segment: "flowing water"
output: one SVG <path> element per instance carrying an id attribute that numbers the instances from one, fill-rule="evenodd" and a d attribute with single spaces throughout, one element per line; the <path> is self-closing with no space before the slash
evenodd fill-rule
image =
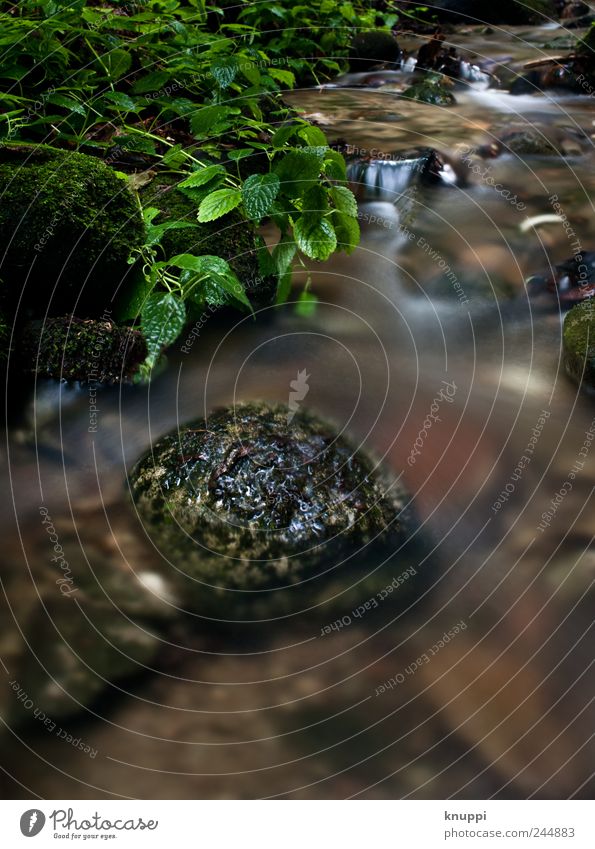
<path id="1" fill-rule="evenodd" d="M 36 704 L 97 754 L 85 754 L 31 715 L 3 737 L 13 781 L 6 778 L 6 792 L 59 798 L 136 797 L 466 798 L 588 795 L 593 758 L 592 590 L 593 400 L 565 377 L 561 356 L 561 314 L 553 294 L 529 298 L 522 280 L 572 256 L 575 238 L 586 251 L 595 245 L 592 203 L 595 175 L 593 99 L 551 94 L 515 97 L 477 81 L 456 90 L 457 105 L 443 109 L 398 98 L 407 74 L 391 73 L 320 89 L 297 92 L 290 97 L 335 140 L 342 139 L 379 163 L 349 172 L 360 182 L 362 240 L 358 250 L 309 269 L 320 304 L 312 317 L 298 318 L 291 305 L 231 323 L 213 317 L 185 353 L 179 344 L 152 387 L 101 391 L 95 404 L 87 388 L 39 386 L 27 420 L 7 438 L 3 520 L 8 598 L 2 656 L 9 681 L 19 678 L 26 643 L 41 647 L 40 661 L 53 675 Z M 412 610 L 359 618 L 327 635 L 306 615 L 239 633 L 179 612 L 185 602 L 169 590 L 167 566 L 152 547 L 126 498 L 126 474 L 137 457 L 162 434 L 220 404 L 256 398 L 287 403 L 291 383 L 304 368 L 309 376 L 308 406 L 335 422 L 398 472 L 411 494 L 440 568 Z M 484 36 L 473 30 L 456 39 L 504 83 L 552 34 L 543 28 Z M 481 163 L 482 176 L 462 154 L 532 123 L 564 156 L 505 155 Z M 57 592 L 46 520 L 48 514 L 74 575 L 94 607 Z M 122 625 L 124 656 L 134 642 L 148 647 L 133 675 L 116 671 L 117 661 L 97 659 L 92 646 L 111 640 L 114 620 Z M 446 164 L 441 179 L 426 184 L 413 176 L 406 157 L 413 148 L 434 148 Z M 525 220 L 554 213 L 555 194 L 573 230 L 551 221 L 533 226 Z M 88 708 L 64 709 L 65 692 L 96 692 Z M 1 704 L 12 712 L 15 695 L 9 686 Z M 35 666 L 27 682 L 45 674 Z"/>

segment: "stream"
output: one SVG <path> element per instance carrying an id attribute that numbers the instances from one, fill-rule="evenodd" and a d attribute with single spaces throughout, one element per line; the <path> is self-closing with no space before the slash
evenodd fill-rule
<path id="1" fill-rule="evenodd" d="M 251 316 L 211 317 L 190 342 L 174 345 L 165 370 L 150 385 L 99 390 L 39 383 L 24 418 L 6 439 L 2 491 L 7 596 L 0 642 L 8 682 L 17 679 L 34 703 L 29 716 L 2 736 L 12 776 L 1 781 L 5 796 L 64 798 L 554 798 L 590 795 L 593 759 L 592 587 L 595 565 L 592 542 L 594 401 L 564 375 L 561 343 L 562 313 L 552 292 L 529 293 L 523 282 L 572 257 L 575 238 L 585 252 L 595 248 L 594 99 L 550 92 L 513 96 L 504 89 L 524 63 L 542 55 L 552 28 L 518 28 L 486 35 L 471 27 L 456 36 L 456 44 L 500 79 L 501 90 L 481 80 L 455 86 L 456 105 L 441 108 L 401 99 L 407 72 L 350 75 L 329 86 L 294 92 L 287 97 L 335 141 L 343 140 L 358 151 L 361 240 L 355 252 L 295 273 L 299 284 L 309 272 L 319 304 L 311 317 L 299 317 L 292 303 Z M 302 369 L 310 376 L 306 405 L 344 430 L 397 473 L 411 495 L 439 568 L 408 611 L 385 610 L 356 618 L 324 635 L 317 619 L 307 615 L 229 627 L 190 614 L 168 581 L 168 567 L 145 533 L 129 501 L 125 477 L 138 457 L 163 434 L 221 405 L 259 399 L 287 404 L 290 383 Z M 464 161 L 466 155 L 531 124 L 565 156 L 515 154 Z M 433 148 L 445 164 L 440 180 L 419 181 L 402 157 L 415 148 Z M 79 593 L 57 592 L 49 520 Z M 562 209 L 573 229 L 551 220 L 533 225 L 526 220 Z M 40 659 L 21 673 L 26 646 L 33 645 Z M 16 694 L 6 685 L 0 703 L 10 713 Z M 438 418 L 423 429 L 433 403 L 439 406 Z M 84 745 L 65 745 L 57 727 Z M 38 709 L 57 723 L 54 730 L 33 712 Z"/>

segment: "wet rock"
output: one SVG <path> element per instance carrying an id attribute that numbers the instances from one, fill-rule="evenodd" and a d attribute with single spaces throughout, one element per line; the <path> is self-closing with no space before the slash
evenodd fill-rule
<path id="1" fill-rule="evenodd" d="M 173 617 L 172 596 L 164 579 L 151 571 L 144 541 L 135 539 L 125 526 L 126 511 L 114 511 L 106 528 L 104 506 L 96 511 L 85 512 L 77 525 L 44 508 L 37 519 L 22 525 L 28 557 L 26 565 L 16 545 L 5 552 L 3 570 L 4 593 L 0 602 L 0 650 L 9 675 L 0 688 L 0 715 L 12 727 L 40 720 L 35 710 L 43 712 L 55 722 L 74 715 L 92 704 L 113 682 L 145 672 L 145 665 L 150 664 L 160 648 L 160 636 Z M 117 534 L 118 543 L 112 540 L 111 533 Z M 19 699 L 17 689 L 27 695 Z"/>
<path id="2" fill-rule="evenodd" d="M 246 219 L 236 210 L 212 222 L 198 224 L 196 218 L 197 202 L 193 197 L 193 189 L 177 189 L 177 184 L 183 180 L 179 175 L 159 174 L 150 184 L 142 188 L 139 194 L 144 207 L 157 207 L 161 212 L 155 220 L 156 224 L 172 221 L 183 221 L 194 226 L 186 228 L 169 230 L 165 233 L 161 242 L 166 258 L 182 253 L 190 253 L 196 255 L 214 255 L 225 259 L 244 286 L 251 301 L 258 305 L 267 305 L 273 300 L 276 292 L 276 278 L 261 275 L 259 266 L 257 233 L 254 224 Z"/>
<path id="3" fill-rule="evenodd" d="M 565 318 L 563 332 L 564 367 L 568 375 L 576 382 L 591 390 L 595 390 L 595 300 L 590 299 L 573 307 Z"/>
<path id="4" fill-rule="evenodd" d="M 542 90 L 559 89 L 590 96 L 595 95 L 595 25 L 591 27 L 583 38 L 575 42 L 575 51 L 566 55 L 550 57 L 530 62 L 524 66 L 528 72 L 524 75 L 517 78 L 510 87 L 511 94 L 518 94 L 535 93 Z"/>
<path id="5" fill-rule="evenodd" d="M 456 103 L 455 97 L 450 90 L 452 83 L 444 75 L 431 72 L 427 74 L 423 79 L 415 83 L 404 91 L 401 96 L 410 99 L 429 104 L 443 106 L 449 106 Z"/>
<path id="6" fill-rule="evenodd" d="M 28 323 L 22 332 L 18 347 L 18 364 L 24 371 L 41 377 L 62 380 L 113 384 L 131 381 L 147 355 L 146 343 L 141 333 L 130 328 L 117 327 L 112 321 L 83 320 L 73 316 L 64 317 Z"/>
<path id="7" fill-rule="evenodd" d="M 553 305 L 559 304 L 561 308 L 566 309 L 595 295 L 595 252 L 589 251 L 575 256 L 565 262 L 555 265 L 553 274 L 547 273 L 539 274 L 529 278 L 526 285 L 529 295 L 535 298 L 545 299 Z"/>
<path id="8" fill-rule="evenodd" d="M 396 65 L 401 61 L 402 53 L 397 41 L 391 33 L 383 30 L 373 30 L 375 31 L 362 32 L 355 36 L 352 42 L 349 58 L 350 70 L 355 71 L 362 71 L 371 70 L 374 66 Z"/>
<path id="9" fill-rule="evenodd" d="M 3 196 L 0 211 L 0 254 L 3 258 L 0 273 L 6 283 L 4 297 L 13 306 L 20 300 L 20 307 L 36 317 L 44 316 L 49 305 L 51 316 L 73 310 L 86 317 L 96 317 L 111 304 L 111 299 L 129 268 L 127 261 L 133 249 L 144 242 L 144 226 L 136 200 L 126 181 L 98 159 L 83 154 L 52 150 L 41 146 L 35 149 L 6 146 L 0 154 L 0 192 Z"/>
<path id="10" fill-rule="evenodd" d="M 402 488 L 376 471 L 373 461 L 325 422 L 301 410 L 293 413 L 284 406 L 245 404 L 221 410 L 161 439 L 138 463 L 130 475 L 131 491 L 141 522 L 179 580 L 178 594 L 193 611 L 227 620 L 239 615 L 251 619 L 294 612 L 339 594 L 346 608 L 367 598 L 416 561 L 420 553 L 411 537 L 416 522 Z M 397 597 L 407 597 L 414 580 Z"/>

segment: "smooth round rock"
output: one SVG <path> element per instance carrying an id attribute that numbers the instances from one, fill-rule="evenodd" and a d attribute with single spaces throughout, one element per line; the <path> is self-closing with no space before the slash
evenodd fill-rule
<path id="1" fill-rule="evenodd" d="M 131 490 L 137 511 L 150 537 L 185 584 L 181 594 L 191 609 L 215 610 L 224 617 L 229 605 L 242 604 L 246 613 L 255 610 L 255 594 L 266 592 L 276 611 L 290 609 L 329 588 L 356 583 L 360 584 L 358 597 L 369 595 L 372 587 L 361 588 L 370 575 L 382 587 L 411 563 L 411 553 L 405 544 L 416 524 L 404 490 L 375 470 L 373 461 L 325 422 L 300 409 L 293 416 L 286 406 L 244 404 L 216 412 L 162 438 L 138 463 L 131 473 Z"/>

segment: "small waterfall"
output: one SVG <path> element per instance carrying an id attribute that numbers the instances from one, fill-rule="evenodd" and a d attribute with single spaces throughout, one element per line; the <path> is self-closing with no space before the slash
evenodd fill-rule
<path id="1" fill-rule="evenodd" d="M 360 201 L 378 201 L 395 202 L 408 188 L 417 183 L 430 184 L 440 182 L 453 185 L 452 177 L 436 153 L 431 149 L 405 154 L 395 154 L 390 158 L 363 160 L 359 159 L 348 162 L 347 175 L 352 189 Z"/>

